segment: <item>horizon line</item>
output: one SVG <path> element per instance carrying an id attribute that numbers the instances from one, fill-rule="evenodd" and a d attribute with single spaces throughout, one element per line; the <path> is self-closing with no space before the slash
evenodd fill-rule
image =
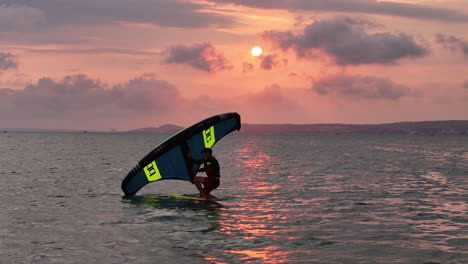
<path id="1" fill-rule="evenodd" d="M 135 128 L 131 129 L 121 130 L 113 128 L 106 129 L 91 129 L 63 128 L 32 128 L 28 127 L 20 128 L 0 128 L 0 132 L 85 132 L 83 133 L 92 132 L 113 132 L 117 133 L 122 132 L 127 132 L 135 130 L 151 128 L 160 128 L 167 125 L 171 125 L 176 126 L 182 128 L 186 127 L 167 123 L 159 126 L 151 126 Z M 241 123 L 241 125 L 274 125 L 278 126 L 285 125 L 301 126 L 314 125 L 348 125 L 352 126 L 375 125 L 384 125 L 404 123 L 410 123 L 449 122 L 468 122 L 468 120 L 455 120 L 435 120 L 413 121 L 402 121 L 383 123 L 299 123 L 301 124 L 293 123 Z"/>

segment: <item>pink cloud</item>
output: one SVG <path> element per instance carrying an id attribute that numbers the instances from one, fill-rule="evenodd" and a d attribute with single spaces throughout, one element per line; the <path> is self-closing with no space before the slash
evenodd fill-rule
<path id="1" fill-rule="evenodd" d="M 296 93 L 292 94 L 288 89 L 277 84 L 271 84 L 258 91 L 252 92 L 241 96 L 237 99 L 233 99 L 237 110 L 243 116 L 246 123 L 260 123 L 264 124 L 281 123 L 302 123 L 312 119 L 314 114 L 305 108 Z"/>
<path id="2" fill-rule="evenodd" d="M 291 120 L 290 114 L 304 114 L 297 101 L 286 96 L 283 88 L 276 84 L 270 85 L 257 92 L 253 92 L 236 97 L 214 97 L 202 94 L 195 98 L 185 98 L 177 88 L 166 81 L 157 79 L 154 75 L 146 74 L 121 84 L 111 86 L 99 80 L 81 74 L 68 76 L 60 80 L 56 80 L 49 78 L 42 78 L 21 90 L 5 89 L 0 89 L 0 123 L 4 128 L 13 127 L 85 128 L 106 129 L 114 128 L 121 129 L 130 129 L 170 123 L 181 125 L 186 125 L 201 118 L 219 113 L 235 111 L 245 115 L 247 119 L 262 123 L 273 123 L 279 120 Z"/>
<path id="3" fill-rule="evenodd" d="M 313 83 L 311 90 L 323 96 L 332 95 L 338 95 L 344 97 L 367 99 L 385 99 L 396 100 L 404 97 L 413 95 L 411 89 L 403 85 L 398 84 L 387 78 L 380 78 L 368 76 L 354 75 L 356 76 L 342 75 L 333 75 L 319 80 Z"/>
<path id="4" fill-rule="evenodd" d="M 0 122 L 4 126 L 20 123 L 24 126 L 37 126 L 41 127 L 46 123 L 54 122 L 59 126 L 75 127 L 93 121 L 93 126 L 98 127 L 106 126 L 111 127 L 123 123 L 148 122 L 152 119 L 156 119 L 158 115 L 163 116 L 177 110 L 180 105 L 185 105 L 186 101 L 174 86 L 163 80 L 158 80 L 151 75 L 143 75 L 121 84 L 110 87 L 99 80 L 92 79 L 84 75 L 67 76 L 61 80 L 57 81 L 50 78 L 41 78 L 35 83 L 28 85 L 23 90 L 0 89 Z"/>

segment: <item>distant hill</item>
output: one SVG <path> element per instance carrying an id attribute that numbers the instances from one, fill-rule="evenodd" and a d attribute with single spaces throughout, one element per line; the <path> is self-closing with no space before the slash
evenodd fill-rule
<path id="1" fill-rule="evenodd" d="M 335 135 L 344 134 L 370 134 L 381 135 L 390 134 L 413 135 L 468 135 L 468 121 L 424 121 L 420 122 L 403 122 L 383 124 L 293 124 L 243 124 L 239 133 L 244 134 L 325 134 Z M 164 125 L 160 127 L 150 127 L 131 130 L 128 132 L 135 133 L 175 133 L 184 128 L 174 125 Z"/>
<path id="2" fill-rule="evenodd" d="M 288 124 L 281 125 L 277 124 L 266 125 L 260 124 L 243 124 L 242 126 L 241 133 L 252 134 L 376 134 L 380 135 L 387 134 L 403 134 L 426 135 L 468 135 L 468 121 L 425 121 L 421 122 L 403 122 L 384 124 L 364 124 L 360 125 L 348 124 L 306 124 L 302 125 Z"/>
<path id="3" fill-rule="evenodd" d="M 169 124 L 164 125 L 159 127 L 149 127 L 136 129 L 128 131 L 128 132 L 133 133 L 175 133 L 183 129 L 183 127 L 180 127 L 175 125 Z"/>

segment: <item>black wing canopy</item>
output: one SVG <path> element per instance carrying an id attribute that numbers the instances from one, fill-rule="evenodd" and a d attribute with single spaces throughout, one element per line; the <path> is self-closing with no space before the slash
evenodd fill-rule
<path id="1" fill-rule="evenodd" d="M 241 128 L 240 115 L 237 113 L 226 113 L 208 118 L 180 131 L 169 138 L 158 146 L 144 157 L 128 174 L 122 182 L 121 187 L 125 195 L 133 195 L 144 186 L 150 182 L 167 179 L 174 179 L 192 181 L 194 176 L 193 169 L 198 169 L 199 165 L 194 164 L 190 161 L 189 152 L 194 159 L 201 159 L 201 151 L 205 148 L 210 148 L 217 142 L 226 135 Z"/>

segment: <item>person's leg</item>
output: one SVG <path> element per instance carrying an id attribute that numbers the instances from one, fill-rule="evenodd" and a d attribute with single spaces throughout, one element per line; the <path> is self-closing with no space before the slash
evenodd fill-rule
<path id="1" fill-rule="evenodd" d="M 203 185 L 205 178 L 206 177 L 202 177 L 199 176 L 195 177 L 194 181 L 195 185 L 199 192 L 200 197 L 203 198 L 204 198 L 205 194 L 204 190 Z"/>
<path id="2" fill-rule="evenodd" d="M 216 199 L 218 198 L 210 194 L 211 192 L 212 191 L 218 187 L 219 187 L 220 183 L 220 181 L 215 179 L 210 178 L 206 178 L 204 182 L 204 187 L 203 192 L 204 190 L 204 197 L 202 198 L 212 199 Z"/>

